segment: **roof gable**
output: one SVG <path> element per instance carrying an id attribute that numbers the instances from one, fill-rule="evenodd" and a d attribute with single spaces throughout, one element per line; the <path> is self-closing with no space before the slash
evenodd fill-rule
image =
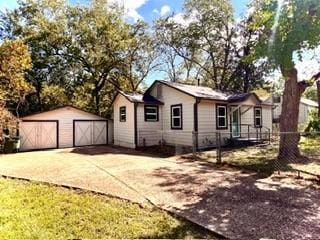
<path id="1" fill-rule="evenodd" d="M 102 119 L 106 119 L 100 116 L 89 112 L 81 109 L 77 107 L 70 105 L 66 105 L 64 106 L 59 107 L 49 110 L 32 114 L 25 116 L 21 118 L 22 120 L 25 119 L 32 117 L 37 117 L 41 115 L 42 114 L 47 114 L 51 112 L 54 112 L 65 109 L 70 109 L 70 108 L 76 111 L 81 112 L 87 115 L 92 115 L 90 116 L 98 117 Z"/>
<path id="2" fill-rule="evenodd" d="M 160 101 L 156 99 L 152 96 L 148 94 L 130 93 L 124 93 L 124 92 L 119 90 L 116 95 L 111 104 L 112 105 L 119 94 L 120 94 L 124 97 L 130 102 L 134 103 L 138 103 L 154 105 L 162 105 L 164 104 Z"/>
<path id="3" fill-rule="evenodd" d="M 163 84 L 176 90 L 193 97 L 207 100 L 226 101 L 224 102 L 234 103 L 241 102 L 246 100 L 251 96 L 253 96 L 256 100 L 258 104 L 261 104 L 262 102 L 258 96 L 254 93 L 234 93 L 229 91 L 225 91 L 215 90 L 211 88 L 207 87 L 183 84 L 179 83 L 171 82 L 156 80 L 146 91 L 147 94 L 149 94 L 156 84 Z"/>

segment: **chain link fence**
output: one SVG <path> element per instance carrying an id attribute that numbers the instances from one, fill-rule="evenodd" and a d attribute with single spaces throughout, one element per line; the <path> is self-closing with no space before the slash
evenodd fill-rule
<path id="1" fill-rule="evenodd" d="M 275 172 L 288 172 L 293 173 L 299 176 L 304 174 L 320 179 L 320 132 L 308 133 L 299 132 L 291 133 L 281 133 L 283 132 L 272 133 L 266 130 L 256 129 L 252 131 L 245 131 L 237 134 L 236 138 L 231 131 L 202 132 L 180 131 L 175 131 L 139 130 L 138 135 L 138 146 L 146 150 L 150 149 L 158 154 L 165 156 L 171 156 L 185 154 L 191 154 L 194 159 L 202 160 L 218 164 L 226 164 L 243 169 L 251 170 L 262 174 L 269 175 Z M 295 147 L 298 142 L 298 148 Z M 282 156 L 278 157 L 281 152 Z"/>
<path id="2" fill-rule="evenodd" d="M 308 133 L 299 132 L 289 133 L 270 133 L 266 132 L 262 133 L 257 137 L 252 137 L 254 132 L 250 133 L 250 137 L 234 137 L 229 133 L 218 132 L 212 133 L 201 134 L 207 137 L 215 135 L 215 142 L 212 146 L 212 148 L 200 147 L 196 151 L 195 155 L 205 160 L 220 164 L 223 163 L 243 169 L 247 169 L 267 175 L 270 175 L 275 172 L 289 172 L 297 174 L 297 176 L 306 175 L 314 177 L 320 180 L 320 132 Z"/>

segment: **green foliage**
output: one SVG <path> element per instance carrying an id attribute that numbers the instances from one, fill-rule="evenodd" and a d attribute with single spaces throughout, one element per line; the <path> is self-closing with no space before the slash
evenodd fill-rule
<path id="1" fill-rule="evenodd" d="M 309 122 L 306 128 L 305 127 L 305 132 L 320 132 L 320 120 L 318 116 L 318 109 L 314 109 L 310 111 L 309 118 Z"/>
<path id="2" fill-rule="evenodd" d="M 293 54 L 297 53 L 301 61 L 302 57 L 302 53 L 306 50 L 309 50 L 318 47 L 320 40 L 320 5 L 319 1 L 309 0 L 260 0 L 251 2 L 254 10 L 252 29 L 261 29 L 264 33 L 260 39 L 260 44 L 255 53 L 261 57 L 267 57 L 274 67 L 275 68 L 290 69 L 294 67 L 293 58 Z"/>
<path id="3" fill-rule="evenodd" d="M 318 100 L 317 89 L 315 85 L 313 85 L 307 89 L 306 90 L 303 95 L 304 95 L 305 98 L 312 100 L 317 102 Z"/>
<path id="4" fill-rule="evenodd" d="M 66 92 L 66 89 L 58 85 L 51 85 L 45 84 L 47 85 L 42 86 L 41 97 L 43 105 L 44 103 L 45 109 L 43 110 L 47 110 L 66 105 L 70 103 L 70 100 Z"/>
<path id="5" fill-rule="evenodd" d="M 13 41 L 9 40 L 5 40 L 0 46 L 0 100 L 7 102 L 5 103 L 12 102 L 10 103 L 19 101 L 21 97 L 23 97 L 28 94 L 32 91 L 32 86 L 26 82 L 24 77 L 25 71 L 31 67 L 31 59 L 28 50 L 27 46 L 20 40 L 15 40 Z"/>
<path id="6" fill-rule="evenodd" d="M 47 109 L 62 102 L 49 101 L 57 94 L 55 91 L 57 87 L 64 88 L 64 92 L 75 105 L 79 105 L 96 113 L 108 112 L 110 108 L 107 104 L 111 101 L 101 101 L 105 97 L 104 93 L 114 93 L 106 95 L 112 99 L 117 89 L 126 90 L 136 90 L 154 67 L 155 57 L 153 39 L 147 29 L 147 25 L 141 22 L 133 26 L 123 21 L 123 10 L 115 5 L 111 5 L 105 0 L 93 0 L 87 5 L 71 5 L 63 0 L 56 1 L 40 0 L 28 0 L 19 2 L 19 8 L 5 15 L 3 19 L 8 36 L 21 38 L 30 47 L 33 64 L 33 68 L 28 73 L 27 79 L 36 88 L 36 94 L 29 98 L 31 106 L 38 105 L 40 110 Z M 88 91 L 81 93 L 87 100 L 80 99 L 78 89 Z M 47 92 L 47 86 L 55 86 L 52 93 Z"/>
<path id="7" fill-rule="evenodd" d="M 69 239 L 128 238 L 198 238 L 215 237 L 211 234 L 188 222 L 176 219 L 165 212 L 148 206 L 144 207 L 129 202 L 94 194 L 64 189 L 46 185 L 25 182 L 0 178 L 0 223 L 1 227 L 0 236 L 1 239 Z"/>
<path id="8" fill-rule="evenodd" d="M 171 80 L 178 80 L 182 79 L 187 82 L 196 82 L 199 78 L 203 84 L 213 88 L 225 90 L 227 89 L 247 92 L 258 87 L 262 87 L 265 82 L 264 77 L 268 72 L 269 67 L 266 61 L 256 59 L 252 52 L 258 41 L 259 31 L 253 31 L 250 27 L 251 18 L 245 18 L 237 24 L 233 19 L 233 13 L 230 1 L 192 0 L 185 1 L 184 11 L 180 14 L 181 20 L 171 16 L 158 20 L 156 24 L 156 29 L 157 37 L 161 44 L 161 48 L 165 56 L 164 59 L 170 70 L 168 74 Z"/>

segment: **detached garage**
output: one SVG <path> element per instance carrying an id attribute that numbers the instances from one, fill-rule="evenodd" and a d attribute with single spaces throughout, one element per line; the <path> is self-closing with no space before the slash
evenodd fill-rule
<path id="1" fill-rule="evenodd" d="M 20 150 L 23 151 L 62 148 L 98 145 L 104 145 L 112 143 L 113 133 L 112 129 L 113 129 L 111 121 L 101 117 L 81 110 L 72 106 L 66 106 L 57 109 L 32 115 L 24 117 L 21 120 L 19 129 L 21 142 Z"/>

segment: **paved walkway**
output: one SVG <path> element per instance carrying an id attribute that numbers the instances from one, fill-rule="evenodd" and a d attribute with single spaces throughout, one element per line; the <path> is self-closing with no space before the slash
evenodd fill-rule
<path id="1" fill-rule="evenodd" d="M 318 239 L 320 235 L 320 191 L 300 186 L 281 183 L 270 179 L 260 179 L 255 176 L 228 169 L 214 168 L 208 163 L 184 159 L 154 158 L 140 154 L 134 151 L 107 147 L 97 147 L 98 148 L 71 149 L 37 152 L 21 153 L 13 155 L 0 156 L 0 174 L 86 189 L 104 193 L 142 203 L 150 201 L 158 206 L 176 213 L 227 237 L 235 239 L 257 239 L 264 238 L 287 239 Z"/>

